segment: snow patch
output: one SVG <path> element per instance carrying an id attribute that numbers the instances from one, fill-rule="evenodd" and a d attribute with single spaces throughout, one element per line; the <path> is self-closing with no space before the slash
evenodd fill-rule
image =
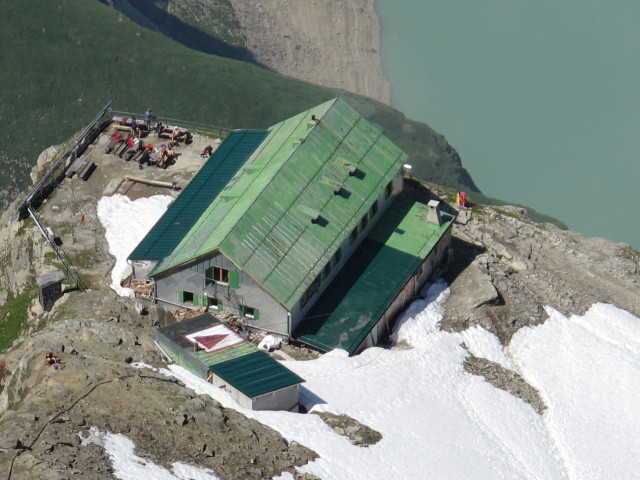
<path id="1" fill-rule="evenodd" d="M 109 197 L 102 197 L 99 201 L 97 207 L 98 218 L 105 229 L 105 237 L 109 245 L 109 251 L 117 260 L 111 274 L 112 281 L 111 286 L 119 295 L 131 298 L 135 297 L 132 289 L 122 287 L 121 282 L 132 273 L 131 266 L 127 263 L 127 259 L 130 254 L 156 223 L 173 200 L 172 196 L 158 195 L 133 201 L 126 196 L 119 194 Z"/>
<path id="2" fill-rule="evenodd" d="M 96 426 L 89 428 L 89 434 L 87 438 L 80 437 L 82 446 L 94 443 L 104 448 L 112 462 L 115 477 L 121 480 L 137 480 L 145 478 L 157 480 L 219 480 L 212 470 L 180 462 L 172 463 L 172 472 L 156 464 L 149 459 L 141 457 L 135 454 L 135 443 L 122 434 L 116 434 L 99 430 Z"/>

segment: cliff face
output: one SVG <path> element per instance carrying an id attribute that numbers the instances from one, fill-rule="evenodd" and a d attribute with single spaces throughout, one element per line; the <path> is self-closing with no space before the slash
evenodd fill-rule
<path id="1" fill-rule="evenodd" d="M 257 62 L 279 73 L 318 84 L 342 89 L 363 95 L 388 104 L 391 99 L 391 88 L 383 74 L 380 46 L 380 21 L 375 11 L 374 0 L 318 0 L 311 2 L 303 2 L 292 0 L 279 0 L 257 3 L 244 0 L 230 0 L 246 40 L 246 47 L 253 55 Z"/>

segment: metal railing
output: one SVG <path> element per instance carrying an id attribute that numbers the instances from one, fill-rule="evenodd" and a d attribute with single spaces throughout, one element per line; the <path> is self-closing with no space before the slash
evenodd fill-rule
<path id="1" fill-rule="evenodd" d="M 198 122 L 194 120 L 177 119 L 169 117 L 154 115 L 152 118 L 152 126 L 159 122 L 166 126 L 178 126 L 193 132 L 212 135 L 222 138 L 226 137 L 232 130 L 228 128 L 202 122 Z M 112 113 L 114 120 L 122 118 L 129 119 L 133 116 L 135 116 L 139 123 L 145 124 L 145 113 L 129 112 L 125 111 L 113 110 Z"/>
<path id="2" fill-rule="evenodd" d="M 60 181 L 63 175 L 67 160 L 72 162 L 84 152 L 111 120 L 111 101 L 109 101 L 71 145 L 58 159 L 51 168 L 32 190 L 18 208 L 18 213 L 21 218 L 25 218 L 27 209 L 38 203 L 48 196 L 48 195 Z"/>
<path id="3" fill-rule="evenodd" d="M 73 280 L 75 287 L 81 290 L 85 290 L 86 286 L 81 279 L 71 261 L 60 245 L 56 241 L 51 229 L 45 225 L 43 221 L 39 218 L 36 212 L 28 205 L 27 211 L 44 237 L 53 249 L 64 268 L 68 276 Z"/>

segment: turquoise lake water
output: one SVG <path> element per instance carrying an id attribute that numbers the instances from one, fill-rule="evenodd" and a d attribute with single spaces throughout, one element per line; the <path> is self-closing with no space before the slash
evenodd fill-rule
<path id="1" fill-rule="evenodd" d="M 465 165 L 483 193 L 511 202 L 521 203 L 561 219 L 572 229 L 590 236 L 600 236 L 640 247 L 640 225 L 638 185 L 640 173 L 640 1 L 548 0 L 525 1 L 511 0 L 394 0 L 376 0 L 376 8 L 383 24 L 382 51 L 385 73 L 393 88 L 392 104 L 409 117 L 426 123 L 443 134 L 459 152 Z"/>

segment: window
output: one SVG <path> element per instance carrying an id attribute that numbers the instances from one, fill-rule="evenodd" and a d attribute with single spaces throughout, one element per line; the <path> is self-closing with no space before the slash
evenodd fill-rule
<path id="1" fill-rule="evenodd" d="M 212 280 L 217 282 L 228 283 L 229 281 L 229 270 L 221 268 L 222 267 L 211 267 L 210 271 Z"/>
<path id="2" fill-rule="evenodd" d="M 259 310 L 256 308 L 244 305 L 240 305 L 240 315 L 249 318 L 257 320 L 259 319 Z"/>
<path id="3" fill-rule="evenodd" d="M 205 296 L 203 299 L 203 306 L 213 309 L 221 311 L 223 310 L 223 304 L 221 300 L 215 297 Z"/>
<path id="4" fill-rule="evenodd" d="M 374 217 L 378 211 L 378 201 L 376 200 L 371 207 L 369 217 L 370 219 Z"/>
<path id="5" fill-rule="evenodd" d="M 335 267 L 340 262 L 341 258 L 341 248 L 338 248 L 332 259 L 332 267 Z"/>
<path id="6" fill-rule="evenodd" d="M 313 295 L 318 291 L 322 281 L 320 274 L 312 283 L 305 292 L 302 296 L 300 303 L 302 309 Z"/>
<path id="7" fill-rule="evenodd" d="M 354 243 L 358 237 L 359 232 L 358 231 L 358 227 L 357 227 L 353 229 L 350 235 L 350 243 Z"/>
<path id="8" fill-rule="evenodd" d="M 325 266 L 323 270 L 323 277 L 326 278 L 330 275 L 332 269 L 331 262 L 328 262 Z"/>
<path id="9" fill-rule="evenodd" d="M 206 284 L 216 283 L 220 283 L 227 284 L 232 288 L 239 288 L 239 275 L 237 271 L 235 271 L 213 266 L 209 270 L 209 277 L 206 278 Z"/>
<path id="10" fill-rule="evenodd" d="M 393 181 L 390 181 L 386 187 L 385 191 L 385 195 L 384 198 L 387 198 L 392 194 L 393 190 Z"/>
<path id="11" fill-rule="evenodd" d="M 179 294 L 179 300 L 181 303 L 194 305 L 198 305 L 198 296 L 192 292 L 186 291 L 180 291 Z"/>
<path id="12" fill-rule="evenodd" d="M 364 231 L 368 223 L 368 216 L 366 215 L 364 215 L 361 220 L 359 230 L 360 232 Z"/>

